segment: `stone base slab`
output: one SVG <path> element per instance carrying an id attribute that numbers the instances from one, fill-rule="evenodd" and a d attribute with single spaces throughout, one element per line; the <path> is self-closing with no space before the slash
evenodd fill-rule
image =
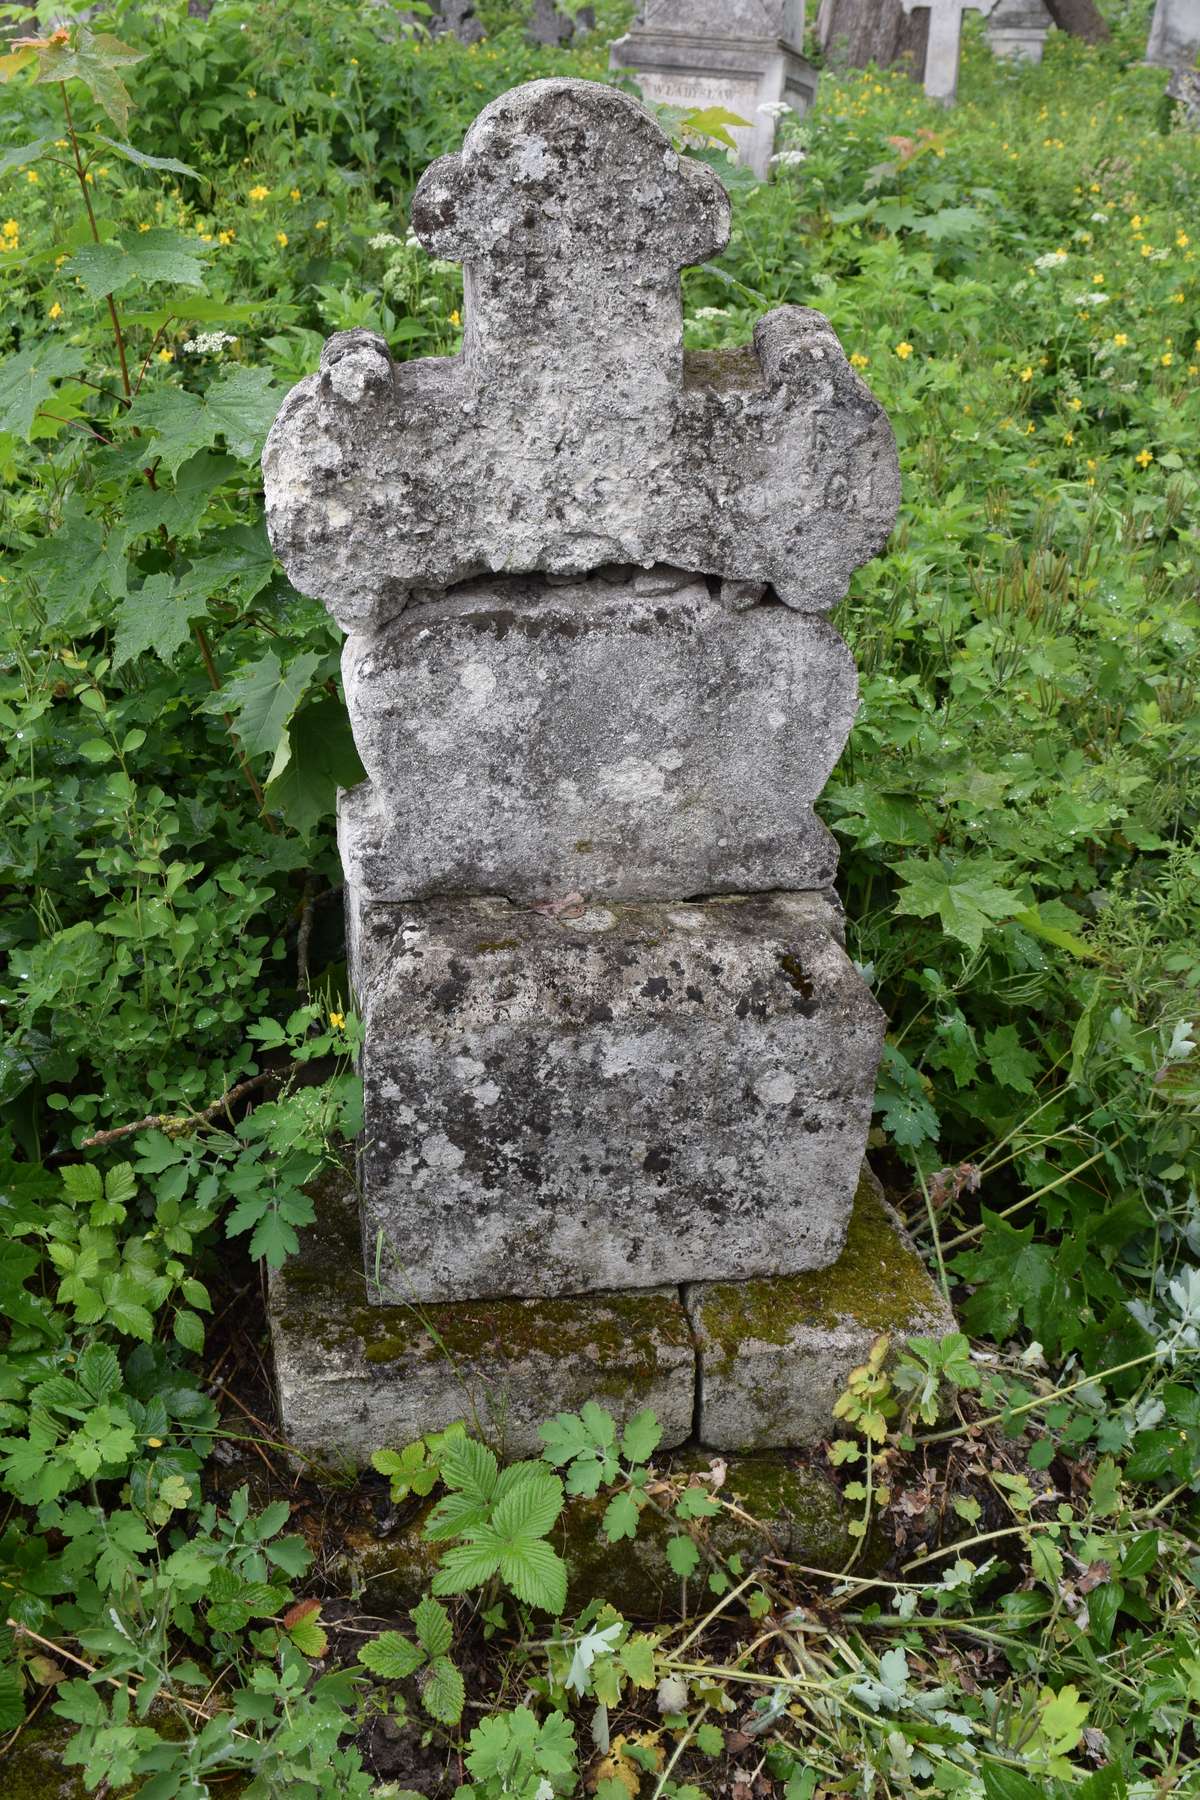
<path id="1" fill-rule="evenodd" d="M 898 1347 L 910 1336 L 940 1337 L 956 1329 L 953 1314 L 870 1170 L 864 1166 L 845 1247 L 835 1266 L 827 1270 L 768 1280 L 693 1284 L 684 1289 L 684 1302 L 696 1336 L 699 1365 L 696 1434 L 700 1442 L 713 1448 L 746 1450 L 809 1445 L 830 1436 L 834 1428 L 832 1409 L 852 1370 L 863 1363 L 879 1335 L 887 1333 Z"/>
<path id="2" fill-rule="evenodd" d="M 300 1251 L 271 1279 L 270 1316 L 282 1434 L 290 1445 L 326 1463 L 365 1466 L 377 1448 L 398 1448 L 459 1419 L 509 1459 L 541 1452 L 537 1426 L 561 1410 L 573 1411 L 595 1398 L 622 1422 L 644 1408 L 652 1408 L 663 1426 L 665 1447 L 681 1444 L 692 1434 L 696 1359 L 690 1329 L 676 1288 L 536 1302 L 506 1299 L 423 1306 L 377 1303 L 363 1274 L 354 1183 L 347 1173 L 329 1176 L 316 1192 L 317 1222 L 303 1237 Z"/>
<path id="3" fill-rule="evenodd" d="M 827 1267 L 841 1251 L 865 1145 L 883 1029 L 882 1012 L 838 941 L 840 914 L 821 895 L 777 894 L 678 904 L 569 906 L 552 916 L 496 900 L 446 900 L 410 905 L 362 904 L 348 888 L 350 976 L 363 1024 L 364 1129 L 360 1142 L 364 1269 L 389 1303 L 465 1300 L 490 1295 L 540 1297 L 674 1286 L 719 1272 L 734 1279 Z"/>
<path id="4" fill-rule="evenodd" d="M 940 1336 L 955 1327 L 953 1317 L 869 1170 L 864 1169 L 845 1251 L 832 1268 L 808 1275 L 740 1284 L 716 1283 L 534 1302 L 490 1301 L 416 1307 L 380 1304 L 370 1296 L 358 1257 L 357 1197 L 349 1174 L 331 1175 L 315 1192 L 318 1221 L 303 1237 L 301 1250 L 272 1280 L 270 1306 L 281 1428 L 289 1444 L 324 1463 L 365 1466 L 376 1448 L 398 1448 L 459 1418 L 510 1459 L 540 1453 L 537 1426 L 594 1398 L 622 1422 L 647 1406 L 660 1418 L 664 1450 L 696 1440 L 721 1453 L 811 1447 L 836 1434 L 832 1404 L 879 1334 Z"/>

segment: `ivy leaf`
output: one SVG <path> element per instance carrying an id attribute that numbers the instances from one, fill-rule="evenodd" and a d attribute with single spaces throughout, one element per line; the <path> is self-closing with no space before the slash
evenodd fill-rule
<path id="1" fill-rule="evenodd" d="M 117 616 L 117 631 L 113 654 L 114 666 L 119 667 L 150 649 L 167 665 L 191 635 L 191 621 L 206 612 L 206 599 L 193 594 L 189 599 L 184 588 L 166 571 L 148 576 L 139 590 L 121 600 Z"/>
<path id="2" fill-rule="evenodd" d="M 122 133 L 127 131 L 132 102 L 129 93 L 117 72 L 119 68 L 136 64 L 145 59 L 145 53 L 134 50 L 110 34 L 93 32 L 88 26 L 80 26 L 74 42 L 60 44 L 50 42 L 38 51 L 39 65 L 35 83 L 60 82 L 79 79 Z"/>
<path id="3" fill-rule="evenodd" d="M 1040 1069 L 1041 1061 L 1037 1055 L 1021 1048 L 1015 1025 L 1007 1024 L 988 1031 L 984 1039 L 984 1046 L 990 1068 L 999 1083 L 1016 1091 L 1031 1094 L 1036 1090 L 1031 1078 Z"/>
<path id="4" fill-rule="evenodd" d="M 0 432 L 10 432 L 29 442 L 35 416 L 40 406 L 51 394 L 56 380 L 76 373 L 87 365 L 86 351 L 56 338 L 45 338 L 0 360 Z"/>
<path id="5" fill-rule="evenodd" d="M 937 858 L 920 861 L 911 858 L 892 866 L 905 885 L 895 901 L 895 911 L 899 914 L 938 918 L 944 931 L 973 951 L 980 948 L 984 930 L 995 922 L 1013 917 L 1023 907 L 1019 895 L 996 884 L 988 867 L 972 867 L 967 857 L 953 863 Z"/>
<path id="6" fill-rule="evenodd" d="M 108 137 L 101 133 L 96 133 L 97 139 L 123 158 L 139 167 L 153 171 L 174 173 L 201 179 L 199 173 L 188 165 L 171 158 L 154 157 L 138 150 L 134 146 Z M 0 174 L 4 169 L 0 165 Z"/>
<path id="7" fill-rule="evenodd" d="M 164 282 L 184 287 L 202 288 L 205 270 L 197 252 L 197 240 L 165 228 L 155 228 L 145 232 L 125 232 L 115 241 L 84 245 L 71 257 L 65 272 L 76 277 L 91 299 L 102 299 L 143 283 Z"/>
<path id="8" fill-rule="evenodd" d="M 340 700 L 325 696 L 299 710 L 282 734 L 265 789 L 267 805 L 281 813 L 295 830 L 305 835 L 334 810 L 338 787 L 352 787 L 366 778 L 353 741 L 346 711 Z"/>
<path id="9" fill-rule="evenodd" d="M 462 1675 L 448 1657 L 440 1656 L 431 1663 L 429 1675 L 422 1692 L 422 1702 L 427 1712 L 438 1722 L 445 1725 L 456 1725 L 461 1719 L 465 1703 L 465 1687 Z"/>
<path id="10" fill-rule="evenodd" d="M 305 653 L 293 659 L 284 672 L 275 653 L 269 650 L 260 660 L 241 671 L 205 704 L 205 710 L 236 713 L 238 735 L 246 754 L 275 753 L 288 723 L 307 688 L 321 657 L 313 653 Z"/>

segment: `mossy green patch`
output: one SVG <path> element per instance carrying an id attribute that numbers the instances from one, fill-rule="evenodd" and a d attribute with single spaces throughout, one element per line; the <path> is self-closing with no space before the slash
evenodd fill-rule
<path id="1" fill-rule="evenodd" d="M 311 1188 L 317 1219 L 305 1234 L 299 1255 L 289 1261 L 276 1281 L 272 1307 L 286 1330 L 311 1335 L 316 1346 L 357 1351 L 370 1365 L 397 1365 L 410 1359 L 425 1365 L 442 1359 L 467 1369 L 482 1361 L 492 1371 L 501 1363 L 543 1357 L 554 1363 L 582 1359 L 593 1373 L 596 1398 L 623 1398 L 692 1352 L 691 1328 L 674 1290 L 626 1292 L 540 1300 L 488 1299 L 441 1304 L 370 1304 L 356 1220 L 356 1194 L 349 1170 L 329 1173 Z"/>
<path id="2" fill-rule="evenodd" d="M 800 1330 L 830 1330 L 853 1323 L 874 1333 L 905 1335 L 922 1329 L 941 1305 L 927 1268 L 889 1210 L 874 1176 L 865 1168 L 855 1199 L 845 1248 L 831 1268 L 771 1279 L 706 1285 L 697 1312 L 697 1322 L 708 1353 L 728 1370 L 749 1341 L 786 1346 Z"/>

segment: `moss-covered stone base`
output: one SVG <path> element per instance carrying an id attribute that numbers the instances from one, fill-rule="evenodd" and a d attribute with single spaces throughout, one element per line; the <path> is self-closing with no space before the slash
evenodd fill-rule
<path id="1" fill-rule="evenodd" d="M 691 1331 L 676 1288 L 540 1300 L 481 1300 L 442 1305 L 382 1305 L 373 1302 L 363 1273 L 353 1177 L 341 1173 L 328 1177 L 314 1193 L 318 1216 L 296 1255 L 272 1281 L 270 1312 L 282 1428 L 289 1442 L 328 1463 L 365 1465 L 378 1447 L 398 1447 L 461 1418 L 510 1458 L 541 1450 L 536 1427 L 559 1410 L 574 1410 L 594 1398 L 621 1420 L 648 1406 L 659 1417 L 667 1447 L 683 1443 L 693 1432 L 696 1357 Z"/>
<path id="2" fill-rule="evenodd" d="M 740 1551 L 748 1569 L 763 1552 L 834 1572 L 843 1567 L 853 1547 L 837 1490 L 824 1475 L 777 1457 L 753 1457 L 731 1460 L 722 1498 L 734 1500 L 747 1519 L 724 1512 L 709 1525 L 709 1545 L 721 1559 Z M 666 1561 L 665 1546 L 671 1529 L 664 1519 L 644 1511 L 636 1538 L 609 1545 L 600 1527 L 607 1498 L 570 1500 L 555 1538 L 570 1575 L 568 1607 L 571 1611 L 602 1595 L 630 1617 L 652 1620 L 678 1611 L 681 1585 Z M 426 1589 L 435 1568 L 434 1550 L 421 1539 L 422 1514 L 388 1537 L 374 1537 L 363 1531 L 351 1537 L 337 1580 L 361 1588 L 363 1604 L 375 1615 L 411 1608 Z M 703 1458 L 687 1451 L 674 1461 L 677 1467 L 707 1467 Z"/>
<path id="3" fill-rule="evenodd" d="M 832 1408 L 851 1370 L 863 1361 L 878 1336 L 941 1335 L 954 1328 L 953 1316 L 870 1169 L 864 1165 L 845 1248 L 837 1262 L 824 1271 L 751 1282 L 690 1284 L 683 1294 L 695 1334 L 701 1367 L 697 1428 L 700 1441 L 715 1449 L 745 1450 L 812 1445 L 831 1434 Z"/>

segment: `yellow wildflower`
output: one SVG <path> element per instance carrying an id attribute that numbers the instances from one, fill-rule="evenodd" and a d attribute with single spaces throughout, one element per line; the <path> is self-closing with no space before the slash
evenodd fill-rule
<path id="1" fill-rule="evenodd" d="M 252 87 L 246 90 L 248 98 L 255 99 L 257 96 L 257 90 Z"/>
<path id="2" fill-rule="evenodd" d="M 1167 352 L 1160 357 L 1161 366 L 1166 367 L 1170 367 L 1173 362 L 1173 353 Z"/>
<path id="3" fill-rule="evenodd" d="M 1074 434 L 1071 430 L 1064 434 L 1064 445 L 1071 446 L 1074 442 Z"/>
<path id="4" fill-rule="evenodd" d="M 152 228 L 149 222 L 139 222 L 138 228 L 139 232 L 144 233 L 149 231 Z"/>
<path id="5" fill-rule="evenodd" d="M 36 169 L 29 169 L 26 174 L 26 179 L 29 184 L 38 184 L 40 178 Z"/>
<path id="6" fill-rule="evenodd" d="M 1149 467 L 1154 460 L 1153 454 L 1147 449 L 1143 448 L 1134 459 L 1140 467 L 1144 469 Z"/>
<path id="7" fill-rule="evenodd" d="M 97 173 L 100 177 L 106 177 L 109 173 L 109 167 L 106 165 L 98 166 Z"/>
<path id="8" fill-rule="evenodd" d="M 322 218 L 315 221 L 314 229 L 318 231 L 323 231 L 327 229 L 328 221 Z"/>
<path id="9" fill-rule="evenodd" d="M 287 247 L 289 240 L 286 232 L 280 231 L 275 234 L 275 240 L 280 247 Z"/>
<path id="10" fill-rule="evenodd" d="M 1185 292 L 1179 291 L 1170 296 L 1171 302 L 1177 304 L 1184 304 L 1186 300 Z"/>
<path id="11" fill-rule="evenodd" d="M 1152 247 L 1146 243 L 1141 246 L 1141 255 L 1145 258 L 1149 258 L 1153 253 Z"/>
<path id="12" fill-rule="evenodd" d="M 157 352 L 157 360 L 165 363 L 169 363 L 173 361 L 173 351 L 164 347 Z"/>
<path id="13" fill-rule="evenodd" d="M 851 366 L 857 369 L 864 369 L 869 366 L 869 358 L 861 353 L 857 352 L 853 352 L 850 357 Z"/>
<path id="14" fill-rule="evenodd" d="M 459 311 L 456 309 L 449 314 L 449 322 L 453 328 L 458 328 L 461 326 L 461 317 Z"/>
<path id="15" fill-rule="evenodd" d="M 1119 332 L 1114 335 L 1113 340 L 1114 345 L 1120 348 L 1127 347 L 1129 340 L 1128 335 L 1123 332 Z"/>
<path id="16" fill-rule="evenodd" d="M 1098 466 L 1096 458 L 1088 458 L 1086 461 L 1086 465 L 1089 471 L 1094 471 Z"/>
<path id="17" fill-rule="evenodd" d="M 1093 285 L 1102 286 L 1105 284 L 1106 276 L 1102 273 L 1094 273 L 1092 277 Z"/>
<path id="18" fill-rule="evenodd" d="M 1132 230 L 1137 231 L 1141 229 L 1143 224 L 1142 217 L 1138 214 L 1134 214 L 1129 222 Z"/>
<path id="19" fill-rule="evenodd" d="M 1032 367 L 1028 365 L 1021 370 L 1019 378 L 1022 383 L 1028 383 L 1032 381 L 1034 372 Z"/>
<path id="20" fill-rule="evenodd" d="M 292 187 L 290 190 L 290 199 L 294 202 L 299 202 L 301 198 L 301 191 L 296 187 Z"/>
<path id="21" fill-rule="evenodd" d="M 1181 230 L 1177 234 L 1175 240 L 1176 246 L 1182 249 L 1186 249 L 1190 243 L 1190 239 L 1187 233 Z"/>
<path id="22" fill-rule="evenodd" d="M 270 189 L 261 184 L 257 184 L 249 190 L 249 198 L 255 202 L 259 202 L 265 199 L 269 196 Z"/>
<path id="23" fill-rule="evenodd" d="M 223 229 L 218 234 L 218 243 L 223 246 L 229 246 L 234 242 L 236 234 L 234 230 L 230 229 Z"/>
<path id="24" fill-rule="evenodd" d="M 157 1448 L 162 1447 L 164 1440 L 159 1437 L 151 1436 L 146 1439 L 146 1446 L 153 1448 Z"/>
<path id="25" fill-rule="evenodd" d="M 908 360 L 913 353 L 913 346 L 908 341 L 904 341 L 895 346 L 895 354 L 902 360 Z"/>
<path id="26" fill-rule="evenodd" d="M 63 310 L 60 303 L 56 301 L 49 307 L 48 316 L 51 320 L 55 320 L 62 316 Z"/>
<path id="27" fill-rule="evenodd" d="M 1082 408 L 1083 403 L 1081 399 L 1077 397 L 1072 397 L 1069 402 L 1070 409 L 1075 412 L 1079 412 Z"/>
<path id="28" fill-rule="evenodd" d="M 329 1016 L 329 1023 L 332 1029 L 337 1030 L 343 1030 L 345 1023 L 345 1019 L 343 1014 L 339 1012 L 331 1012 Z"/>

